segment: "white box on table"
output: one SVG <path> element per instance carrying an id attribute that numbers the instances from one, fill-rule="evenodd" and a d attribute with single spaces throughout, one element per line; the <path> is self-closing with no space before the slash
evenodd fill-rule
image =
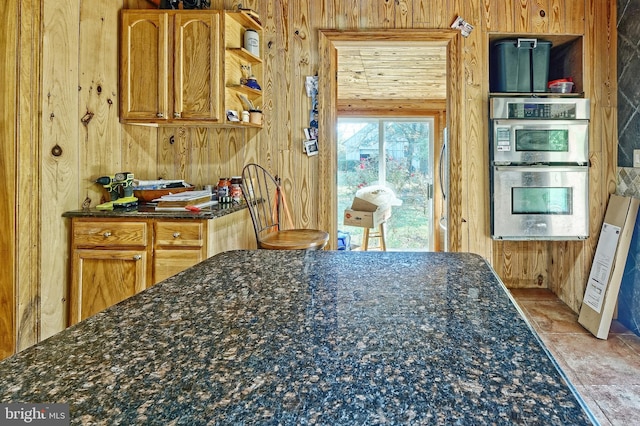
<path id="1" fill-rule="evenodd" d="M 374 228 L 388 219 L 391 215 L 391 206 L 387 204 L 378 205 L 370 202 L 358 197 L 354 197 L 351 208 L 345 210 L 344 215 L 344 225 L 355 226 L 369 228 Z"/>

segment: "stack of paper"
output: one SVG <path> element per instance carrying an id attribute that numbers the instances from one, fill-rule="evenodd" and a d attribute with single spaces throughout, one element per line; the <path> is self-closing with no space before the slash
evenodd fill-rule
<path id="1" fill-rule="evenodd" d="M 168 194 L 154 200 L 152 201 L 157 202 L 156 210 L 184 210 L 188 207 L 193 207 L 200 208 L 209 206 L 215 204 L 215 202 L 211 200 L 211 192 L 202 190 L 204 191 L 190 191 L 172 194 Z"/>

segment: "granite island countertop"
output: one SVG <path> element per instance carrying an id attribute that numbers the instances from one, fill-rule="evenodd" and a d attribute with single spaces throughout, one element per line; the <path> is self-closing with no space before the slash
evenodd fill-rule
<path id="1" fill-rule="evenodd" d="M 474 254 L 447 253 L 304 251 L 235 251 L 219 254 L 59 333 L 33 347 L 0 362 L 0 402 L 69 403 L 72 424 L 284 424 L 360 425 L 369 424 L 470 424 L 583 425 L 597 422 L 510 298 L 508 292 L 484 259 Z"/>

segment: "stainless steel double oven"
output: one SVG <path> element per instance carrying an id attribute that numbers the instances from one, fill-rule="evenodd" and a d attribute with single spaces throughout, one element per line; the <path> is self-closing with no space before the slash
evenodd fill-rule
<path id="1" fill-rule="evenodd" d="M 491 235 L 493 239 L 516 240 L 563 240 L 586 239 L 589 234 L 588 177 L 589 167 L 589 121 L 590 107 L 588 99 L 571 97 L 527 98 L 508 98 L 496 97 L 490 99 L 491 146 L 490 150 L 491 166 Z"/>

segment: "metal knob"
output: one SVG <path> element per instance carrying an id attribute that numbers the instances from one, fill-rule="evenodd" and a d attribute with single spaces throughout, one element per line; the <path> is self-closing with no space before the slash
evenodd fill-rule
<path id="1" fill-rule="evenodd" d="M 181 118 L 181 113 L 179 112 L 174 112 L 174 118 Z"/>
<path id="2" fill-rule="evenodd" d="M 174 232 L 173 235 L 174 238 L 178 238 L 182 235 L 178 232 Z"/>
<path id="3" fill-rule="evenodd" d="M 113 234 L 109 231 L 107 231 L 103 233 L 104 238 L 107 238 L 111 236 Z"/>
<path id="4" fill-rule="evenodd" d="M 133 260 L 137 261 L 142 259 L 142 255 L 138 254 L 137 254 L 133 256 Z"/>
<path id="5" fill-rule="evenodd" d="M 164 114 L 160 112 L 159 112 L 156 114 L 157 118 L 163 118 L 164 116 Z"/>

